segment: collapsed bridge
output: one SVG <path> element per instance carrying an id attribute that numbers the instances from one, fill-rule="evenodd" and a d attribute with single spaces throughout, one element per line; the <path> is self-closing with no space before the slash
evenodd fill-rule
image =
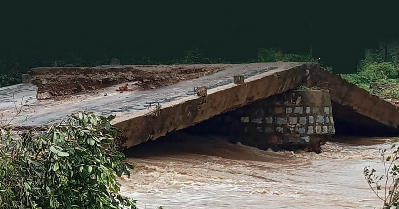
<path id="1" fill-rule="evenodd" d="M 149 140 L 154 140 L 171 132 L 183 129 L 213 118 L 246 108 L 267 111 L 274 114 L 262 115 L 254 120 L 250 118 L 260 115 L 252 111 L 248 116 L 237 114 L 232 130 L 246 128 L 239 125 L 249 123 L 262 124 L 271 123 L 272 119 L 281 121 L 273 126 L 273 131 L 266 132 L 268 125 L 255 125 L 253 131 L 257 130 L 264 135 L 264 139 L 257 134 L 255 146 L 267 146 L 271 143 L 282 143 L 282 138 L 291 143 L 309 142 L 308 135 L 357 134 L 381 136 L 399 134 L 399 112 L 398 107 L 373 95 L 362 89 L 327 71 L 316 63 L 299 63 L 277 62 L 275 63 L 251 63 L 247 64 L 211 65 L 139 66 L 102 66 L 91 68 L 77 68 L 69 67 L 32 69 L 24 78 L 25 83 L 0 89 L 0 110 L 3 122 L 17 127 L 36 127 L 59 122 L 68 115 L 78 111 L 89 111 L 104 115 L 117 115 L 112 123 L 123 132 L 127 139 L 123 146 L 131 147 Z M 291 103 L 294 97 L 297 102 L 298 96 L 292 96 L 299 87 L 311 91 L 322 91 L 322 103 L 312 102 L 314 96 L 299 96 L 308 99 L 306 103 Z M 285 137 L 288 132 L 283 130 L 291 130 L 294 137 Z M 238 140 L 251 141 L 246 134 L 243 139 Z M 276 108 L 270 110 L 270 100 Z M 259 140 L 267 140 L 265 144 L 259 144 Z M 264 109 L 260 103 L 269 103 Z M 324 115 L 317 115 L 316 108 Z M 278 118 L 274 109 L 280 111 Z M 282 134 L 270 137 L 277 132 Z M 296 126 L 291 129 L 289 125 Z M 318 116 L 321 121 L 316 121 Z"/>

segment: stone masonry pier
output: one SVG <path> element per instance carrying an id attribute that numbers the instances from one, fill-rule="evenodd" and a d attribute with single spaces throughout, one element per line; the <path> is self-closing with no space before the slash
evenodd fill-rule
<path id="1" fill-rule="evenodd" d="M 89 93 L 80 93 L 64 99 L 36 100 L 37 86 L 27 83 L 4 88 L 0 88 L 0 110 L 2 123 L 8 123 L 12 126 L 27 127 L 47 125 L 58 122 L 68 115 L 80 111 L 90 111 L 104 115 L 116 115 L 114 125 L 121 129 L 127 138 L 125 146 L 130 147 L 149 140 L 153 140 L 170 132 L 186 128 L 226 112 L 234 110 L 256 101 L 297 88 L 302 85 L 315 89 L 324 89 L 329 90 L 332 99 L 334 122 L 341 121 L 344 125 L 336 127 L 336 131 L 362 130 L 367 127 L 376 132 L 394 134 L 399 134 L 399 111 L 397 107 L 353 85 L 336 75 L 331 74 L 315 63 L 292 63 L 278 62 L 271 63 L 232 64 L 221 70 L 202 77 L 183 81 L 153 89 L 141 90 L 132 89 L 131 91 L 119 92 L 115 91 L 117 85 L 112 86 Z M 197 87 L 206 86 L 205 94 L 197 94 Z M 234 75 L 242 75 L 244 82 L 234 82 Z"/>

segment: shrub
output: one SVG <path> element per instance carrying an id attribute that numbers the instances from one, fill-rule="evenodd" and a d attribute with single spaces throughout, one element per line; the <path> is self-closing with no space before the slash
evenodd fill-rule
<path id="1" fill-rule="evenodd" d="M 369 186 L 375 194 L 383 203 L 383 209 L 398 208 L 399 206 L 399 165 L 397 165 L 397 161 L 399 158 L 399 147 L 394 143 L 391 148 L 391 152 L 388 152 L 386 149 L 380 150 L 384 170 L 383 174 L 378 174 L 376 169 L 369 166 L 364 168 L 364 176 Z"/>
<path id="2" fill-rule="evenodd" d="M 271 48 L 267 49 L 265 48 L 262 48 L 258 49 L 258 59 L 255 61 L 262 62 L 275 62 L 279 61 L 290 62 L 316 62 L 317 60 L 313 58 L 310 54 L 303 55 L 293 54 L 284 54 L 281 49 L 275 49 Z"/>
<path id="3" fill-rule="evenodd" d="M 4 74 L 0 74 L 0 87 L 2 87 L 16 84 L 21 83 L 21 79 L 22 75 L 20 73 L 16 72 L 11 72 L 13 73 Z"/>
<path id="4" fill-rule="evenodd" d="M 345 79 L 352 83 L 361 87 L 367 90 L 370 90 L 369 86 L 371 82 L 390 83 L 398 83 L 397 79 L 398 77 L 398 70 L 393 63 L 386 62 L 380 63 L 374 63 L 362 62 L 359 66 L 358 70 L 356 74 L 352 74 L 340 75 Z"/>
<path id="5" fill-rule="evenodd" d="M 114 140 L 117 134 L 117 130 L 109 124 L 113 116 L 107 117 L 97 116 L 92 113 L 79 113 L 69 117 L 61 123 L 50 128 L 45 132 L 40 133 L 33 130 L 20 134 L 13 133 L 10 129 L 0 128 L 0 204 L 2 209 L 27 208 L 37 209 L 60 208 L 91 208 L 95 209 L 122 208 L 126 207 L 135 208 L 135 201 L 118 194 L 120 187 L 115 176 L 130 175 L 128 165 L 123 162 L 124 155 L 116 150 Z"/>
<path id="6" fill-rule="evenodd" d="M 353 78 L 356 78 L 356 82 L 361 83 L 379 82 L 383 82 L 389 80 L 394 80 L 398 78 L 398 70 L 393 63 L 385 62 L 381 63 L 361 63 L 358 70 L 356 74 L 352 74 Z"/>

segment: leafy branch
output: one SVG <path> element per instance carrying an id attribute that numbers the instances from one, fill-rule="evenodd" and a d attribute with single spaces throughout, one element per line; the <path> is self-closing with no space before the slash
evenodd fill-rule
<path id="1" fill-rule="evenodd" d="M 0 204 L 4 209 L 19 208 L 31 208 L 35 209 L 48 208 L 117 208 L 135 208 L 136 201 L 118 194 L 120 190 L 120 186 L 115 176 L 130 175 L 129 168 L 134 168 L 123 161 L 125 156 L 116 150 L 115 141 L 118 130 L 109 123 L 115 116 L 106 117 L 97 116 L 92 113 L 80 112 L 70 116 L 60 123 L 50 127 L 45 131 L 38 131 L 32 129 L 20 134 L 15 133 L 10 129 L 0 128 L 0 135 L 0 191 Z"/>
<path id="2" fill-rule="evenodd" d="M 364 168 L 364 176 L 370 188 L 374 193 L 384 204 L 383 208 L 386 209 L 393 207 L 397 208 L 399 205 L 399 168 L 396 163 L 399 158 L 399 148 L 394 142 L 391 147 L 392 152 L 388 153 L 387 149 L 381 149 L 380 152 L 384 168 L 384 171 L 382 175 L 377 174 L 377 170 L 369 166 Z"/>

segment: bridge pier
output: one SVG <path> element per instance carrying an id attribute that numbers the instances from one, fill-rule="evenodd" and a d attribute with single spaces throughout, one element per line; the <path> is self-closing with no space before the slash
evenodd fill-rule
<path id="1" fill-rule="evenodd" d="M 261 100 L 252 103 L 222 116 L 222 124 L 229 127 L 229 136 L 232 141 L 264 149 L 272 148 L 274 150 L 283 149 L 294 150 L 300 148 L 307 148 L 309 151 L 320 152 L 320 144 L 324 142 L 335 133 L 334 121 L 332 113 L 332 106 L 329 91 L 325 90 L 305 90 L 301 91 L 290 91 Z"/>

